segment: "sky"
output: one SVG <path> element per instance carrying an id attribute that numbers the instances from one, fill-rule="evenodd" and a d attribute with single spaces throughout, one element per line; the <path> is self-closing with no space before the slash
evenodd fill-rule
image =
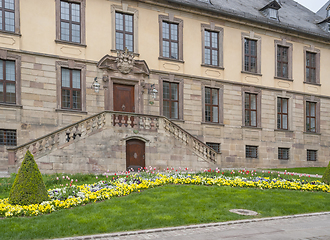
<path id="1" fill-rule="evenodd" d="M 295 0 L 295 1 L 308 8 L 314 12 L 316 12 L 327 2 L 329 1 L 327 0 Z"/>

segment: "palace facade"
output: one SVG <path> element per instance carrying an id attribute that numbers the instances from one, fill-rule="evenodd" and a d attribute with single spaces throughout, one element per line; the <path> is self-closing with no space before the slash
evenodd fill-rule
<path id="1" fill-rule="evenodd" d="M 150 166 L 160 169 L 167 167 L 186 167 L 195 170 L 205 167 L 263 167 L 327 166 L 330 155 L 330 67 L 330 6 L 325 6 L 316 14 L 292 0 L 229 0 L 49 0 L 0 0 L 0 173 L 16 172 L 27 149 L 33 153 L 42 172 L 101 172 L 106 170 L 115 171 Z"/>

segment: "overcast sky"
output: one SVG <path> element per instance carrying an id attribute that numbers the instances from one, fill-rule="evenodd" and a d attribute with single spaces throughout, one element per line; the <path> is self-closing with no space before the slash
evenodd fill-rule
<path id="1" fill-rule="evenodd" d="M 303 5 L 313 11 L 316 12 L 329 0 L 294 0 L 297 2 Z"/>

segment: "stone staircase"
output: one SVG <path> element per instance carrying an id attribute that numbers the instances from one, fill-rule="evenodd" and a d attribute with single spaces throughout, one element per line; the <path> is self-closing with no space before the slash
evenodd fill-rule
<path id="1" fill-rule="evenodd" d="M 43 172 L 75 171 L 74 166 L 78 161 L 80 165 L 80 171 L 85 172 L 92 172 L 104 170 L 108 167 L 114 166 L 114 161 L 117 164 L 114 170 L 118 170 L 122 168 L 125 157 L 122 153 L 125 147 L 124 139 L 139 138 L 146 142 L 148 148 L 146 154 L 150 153 L 148 164 L 155 166 L 159 168 L 176 165 L 186 164 L 197 169 L 201 167 L 210 167 L 219 166 L 221 155 L 201 141 L 167 118 L 162 116 L 158 116 L 141 114 L 110 111 L 104 111 L 102 112 L 60 129 L 34 140 L 16 147 L 8 148 L 8 152 L 9 172 L 16 172 L 22 161 L 27 150 L 31 151 L 40 167 L 42 165 Z M 71 169 L 61 168 L 61 164 L 71 164 Z M 190 161 L 194 162 L 192 165 Z"/>

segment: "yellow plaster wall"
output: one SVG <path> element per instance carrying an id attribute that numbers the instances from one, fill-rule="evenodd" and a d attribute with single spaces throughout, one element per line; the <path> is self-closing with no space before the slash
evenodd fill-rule
<path id="1" fill-rule="evenodd" d="M 138 9 L 139 14 L 138 23 L 138 33 L 139 55 L 137 59 L 144 59 L 150 68 L 174 73 L 178 73 L 244 83 L 258 86 L 262 85 L 273 88 L 279 88 L 285 90 L 293 90 L 310 94 L 320 94 L 330 96 L 329 90 L 330 84 L 327 79 L 330 74 L 330 69 L 327 65 L 330 61 L 330 46 L 315 42 L 311 39 L 307 40 L 249 26 L 243 23 L 232 22 L 228 20 L 214 18 L 162 7 L 148 5 L 134 1 L 125 1 L 130 8 Z M 86 0 L 86 43 L 87 47 L 64 44 L 55 42 L 56 32 L 55 1 L 33 0 L 27 1 L 20 1 L 20 12 L 21 36 L 13 36 L 6 34 L 0 34 L 0 47 L 61 56 L 61 57 L 88 60 L 98 62 L 105 54 L 111 54 L 113 29 L 112 28 L 111 4 L 121 5 L 121 1 Z M 159 60 L 159 25 L 158 18 L 160 14 L 168 15 L 168 13 L 174 14 L 174 16 L 183 20 L 183 57 L 184 63 L 163 60 Z M 223 51 L 224 70 L 216 70 L 201 66 L 202 60 L 201 23 L 208 24 L 211 20 L 218 26 L 224 28 Z M 251 31 L 261 38 L 261 76 L 255 76 L 248 74 L 242 73 L 242 32 L 248 33 Z M 293 43 L 293 63 L 292 70 L 293 82 L 274 79 L 275 73 L 275 53 L 274 40 L 280 40 L 286 37 L 288 42 Z M 322 87 L 302 83 L 304 79 L 304 54 L 303 47 L 312 45 L 321 50 L 321 69 L 320 76 Z"/>

